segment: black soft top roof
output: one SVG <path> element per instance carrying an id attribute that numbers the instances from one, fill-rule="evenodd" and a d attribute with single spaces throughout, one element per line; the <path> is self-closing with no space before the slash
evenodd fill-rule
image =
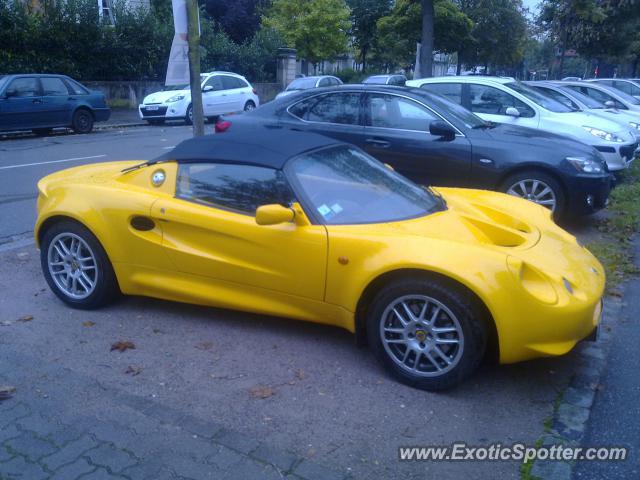
<path id="1" fill-rule="evenodd" d="M 333 139 L 316 134 L 274 127 L 254 126 L 240 126 L 232 124 L 227 132 L 197 137 L 183 141 L 174 148 L 156 159 L 154 161 L 175 161 L 182 163 L 214 162 L 253 165 L 281 169 L 288 159 L 305 152 L 326 146 L 344 144 Z"/>

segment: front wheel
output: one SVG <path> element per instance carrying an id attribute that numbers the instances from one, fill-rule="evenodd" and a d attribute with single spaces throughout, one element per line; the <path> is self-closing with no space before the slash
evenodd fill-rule
<path id="1" fill-rule="evenodd" d="M 468 295 L 444 282 L 425 278 L 415 278 L 394 282 L 384 287 L 375 297 L 368 311 L 367 330 L 369 344 L 377 358 L 390 373 L 401 382 L 423 390 L 436 391 L 450 388 L 460 383 L 474 372 L 480 364 L 486 348 L 488 335 L 486 321 L 481 312 L 468 301 Z"/>
<path id="2" fill-rule="evenodd" d="M 189 105 L 187 109 L 185 117 L 185 121 L 186 125 L 192 125 L 193 123 L 193 109 L 192 105 Z"/>
<path id="3" fill-rule="evenodd" d="M 532 201 L 541 205 L 551 210 L 556 220 L 562 216 L 564 212 L 566 203 L 564 194 L 561 186 L 558 181 L 544 172 L 533 170 L 513 174 L 502 183 L 501 190 L 505 193 Z"/>
<path id="4" fill-rule="evenodd" d="M 50 288 L 65 303 L 75 308 L 84 309 L 94 309 L 107 304 L 118 294 L 119 290 L 114 271 L 106 253 L 96 237 L 85 227 L 77 223 L 69 221 L 64 221 L 54 225 L 45 232 L 42 240 L 40 254 L 43 273 Z"/>
<path id="5" fill-rule="evenodd" d="M 79 109 L 74 113 L 72 121 L 72 128 L 76 133 L 81 134 L 86 134 L 92 131 L 94 122 L 92 114 L 87 110 L 83 109 Z"/>

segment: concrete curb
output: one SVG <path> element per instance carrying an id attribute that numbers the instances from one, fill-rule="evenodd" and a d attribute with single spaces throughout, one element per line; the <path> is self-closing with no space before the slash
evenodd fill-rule
<path id="1" fill-rule="evenodd" d="M 148 125 L 147 122 L 141 121 L 139 122 L 131 122 L 115 124 L 94 125 L 94 130 L 103 130 L 123 128 L 133 127 L 146 126 Z"/>
<path id="2" fill-rule="evenodd" d="M 573 446 L 580 446 L 584 436 L 596 392 L 605 367 L 611 336 L 610 332 L 619 317 L 623 302 L 619 297 L 606 296 L 600 326 L 599 337 L 596 342 L 584 342 L 578 347 L 581 365 L 568 387 L 563 393 L 554 410 L 550 429 L 541 437 L 542 445 L 550 447 L 554 445 Z M 575 461 L 558 461 L 538 460 L 534 462 L 530 474 L 530 478 L 544 480 L 571 480 Z"/>

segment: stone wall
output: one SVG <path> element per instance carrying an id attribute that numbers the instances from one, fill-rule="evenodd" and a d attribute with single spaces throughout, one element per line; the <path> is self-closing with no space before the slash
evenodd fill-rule
<path id="1" fill-rule="evenodd" d="M 82 83 L 92 90 L 98 90 L 104 93 L 107 100 L 112 106 L 122 108 L 136 108 L 148 94 L 162 90 L 164 86 L 163 82 L 155 81 L 87 81 Z M 254 83 L 253 86 L 258 93 L 261 103 L 265 103 L 273 99 L 282 89 L 279 83 Z"/>

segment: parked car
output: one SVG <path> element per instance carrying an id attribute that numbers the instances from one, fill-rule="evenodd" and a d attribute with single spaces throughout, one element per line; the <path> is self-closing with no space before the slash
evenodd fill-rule
<path id="1" fill-rule="evenodd" d="M 110 112 L 103 93 L 91 91 L 78 82 L 65 75 L 43 74 L 13 74 L 0 76 L 0 131 L 18 131 L 31 130 L 38 135 L 45 135 L 58 127 L 71 128 L 75 133 L 85 134 L 92 131 L 94 123 L 108 120 Z"/>
<path id="2" fill-rule="evenodd" d="M 270 103 L 258 110 L 234 117 L 221 117 L 215 128 L 220 132 L 257 123 L 318 133 L 356 145 L 417 183 L 429 185 L 481 188 L 502 191 L 540 203 L 553 211 L 556 216 L 589 214 L 605 206 L 610 187 L 610 178 L 602 157 L 594 148 L 568 138 L 537 130 L 517 126 L 488 123 L 459 105 L 425 90 L 400 87 L 361 85 L 346 85 L 339 87 L 302 92 Z"/>
<path id="3" fill-rule="evenodd" d="M 201 75 L 201 81 L 204 116 L 211 119 L 225 113 L 233 113 L 255 109 L 260 104 L 257 92 L 243 76 L 231 72 L 215 71 Z M 144 98 L 143 103 L 139 105 L 139 117 L 151 124 L 161 124 L 168 120 L 183 120 L 188 124 L 192 123 L 193 114 L 190 89 L 190 85 L 179 85 L 163 91 L 152 93 Z"/>
<path id="4" fill-rule="evenodd" d="M 610 108 L 595 99 L 560 84 L 556 84 L 549 82 L 532 81 L 524 83 L 537 90 L 568 106 L 576 111 L 582 111 L 589 112 L 618 123 L 622 127 L 629 127 L 636 137 L 640 141 L 640 112 L 635 112 L 619 110 L 614 108 Z"/>
<path id="5" fill-rule="evenodd" d="M 632 79 L 612 78 L 613 79 L 600 78 L 587 80 L 594 83 L 608 86 L 614 88 L 634 97 L 640 100 L 640 81 Z"/>
<path id="6" fill-rule="evenodd" d="M 496 77 L 440 77 L 406 82 L 412 86 L 419 86 L 433 92 L 442 94 L 462 105 L 486 120 L 529 127 L 564 135 L 594 146 L 605 157 L 609 170 L 613 172 L 625 169 L 633 159 L 637 144 L 635 136 L 631 133 L 629 128 L 622 128 L 616 123 L 586 112 L 576 112 L 559 102 L 515 80 Z"/>
<path id="7" fill-rule="evenodd" d="M 362 84 L 392 85 L 404 86 L 407 80 L 406 76 L 402 74 L 392 74 L 388 75 L 387 74 L 383 75 L 376 75 L 370 76 L 363 80 Z"/>
<path id="8" fill-rule="evenodd" d="M 626 110 L 640 112 L 640 100 L 617 89 L 603 84 L 592 82 L 562 82 L 562 84 L 570 88 L 595 99 L 603 103 L 609 107 L 621 110 Z"/>
<path id="9" fill-rule="evenodd" d="M 96 308 L 109 303 L 118 292 L 285 317 L 338 326 L 354 333 L 361 343 L 367 342 L 384 367 L 399 381 L 427 390 L 442 390 L 460 383 L 476 370 L 486 353 L 504 364 L 568 352 L 582 339 L 593 334 L 600 321 L 605 274 L 601 263 L 572 236 L 553 223 L 546 208 L 501 193 L 459 189 L 426 189 L 416 185 L 356 147 L 321 135 L 257 126 L 187 140 L 158 159 L 142 163 L 135 161 L 94 164 L 53 173 L 39 181 L 38 218 L 34 229 L 46 281 L 55 295 L 72 308 Z"/>
<path id="10" fill-rule="evenodd" d="M 277 94 L 275 98 L 278 99 L 292 94 L 302 90 L 306 90 L 316 88 L 335 86 L 343 84 L 343 83 L 338 77 L 327 75 L 323 75 L 321 76 L 311 76 L 294 79 L 287 87 L 285 90 Z"/>

